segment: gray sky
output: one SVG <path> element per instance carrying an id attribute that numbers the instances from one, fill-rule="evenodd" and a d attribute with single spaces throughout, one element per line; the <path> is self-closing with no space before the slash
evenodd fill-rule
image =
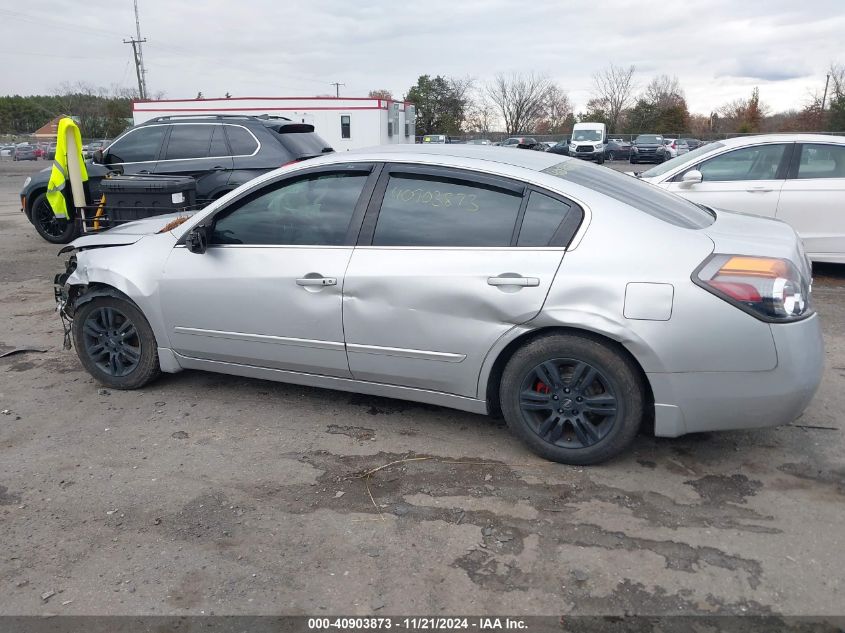
<path id="1" fill-rule="evenodd" d="M 334 93 L 330 82 L 343 81 L 342 96 L 365 96 L 371 88 L 387 88 L 400 98 L 422 73 L 472 77 L 482 83 L 500 71 L 536 71 L 550 75 L 581 109 L 589 97 L 592 73 L 610 63 L 636 65 L 638 85 L 643 87 L 654 74 L 678 75 L 692 112 L 707 113 L 727 101 L 749 95 L 754 85 L 759 85 L 762 100 L 776 111 L 805 104 L 809 91 L 823 88 L 825 71 L 831 61 L 845 62 L 845 0 L 706 0 L 702 2 L 637 0 L 320 0 L 279 2 L 272 0 L 139 0 L 149 92 L 164 91 L 166 98 L 193 98 L 200 90 L 208 98 L 229 92 L 234 96 L 303 96 Z M 83 80 L 97 86 L 136 86 L 130 46 L 121 41 L 134 33 L 133 0 L 3 0 L 0 4 L 0 94 L 50 94 L 61 82 Z"/>

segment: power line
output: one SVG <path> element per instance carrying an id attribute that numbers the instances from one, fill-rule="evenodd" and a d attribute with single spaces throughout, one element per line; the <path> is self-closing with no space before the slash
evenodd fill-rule
<path id="1" fill-rule="evenodd" d="M 330 82 L 330 85 L 332 85 L 336 87 L 336 96 L 339 97 L 339 88 L 340 86 L 344 86 L 347 84 L 343 83 L 335 82 Z"/>
<path id="2" fill-rule="evenodd" d="M 146 39 L 142 39 L 140 27 L 138 5 L 138 0 L 134 0 L 134 8 L 136 29 L 137 57 L 139 69 L 139 91 L 141 99 L 147 99 L 146 78 L 146 70 L 144 64 L 141 42 L 146 42 Z"/>

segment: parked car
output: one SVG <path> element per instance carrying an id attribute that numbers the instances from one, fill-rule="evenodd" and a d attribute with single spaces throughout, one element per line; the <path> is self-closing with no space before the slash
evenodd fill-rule
<path id="1" fill-rule="evenodd" d="M 556 143 L 551 147 L 549 148 L 548 152 L 565 156 L 569 156 L 569 140 L 565 139 Z"/>
<path id="2" fill-rule="evenodd" d="M 449 137 L 444 134 L 431 134 L 423 136 L 422 141 L 423 144 L 445 144 L 449 143 Z"/>
<path id="3" fill-rule="evenodd" d="M 661 162 L 668 160 L 677 156 L 688 152 L 689 148 L 683 140 L 672 138 L 666 138 L 664 137 L 662 146 L 657 149 L 657 154 L 660 161 Z"/>
<path id="4" fill-rule="evenodd" d="M 44 152 L 43 158 L 46 160 L 55 160 L 56 144 L 52 143 L 45 147 Z"/>
<path id="5" fill-rule="evenodd" d="M 510 137 L 501 142 L 501 147 L 507 147 L 525 149 L 531 149 L 538 144 L 536 139 L 529 137 Z"/>
<path id="6" fill-rule="evenodd" d="M 326 156 L 283 168 L 256 179 L 180 223 L 161 215 L 79 238 L 62 252 L 74 251 L 57 281 L 59 308 L 72 323 L 72 338 L 83 367 L 99 382 L 114 389 L 139 389 L 164 372 L 196 369 L 425 402 L 483 414 L 501 411 L 513 432 L 536 454 L 563 463 L 586 464 L 607 460 L 628 448 L 646 418 L 660 436 L 789 423 L 808 405 L 821 379 L 824 359 L 820 324 L 810 299 L 811 270 L 795 232 L 784 223 L 702 207 L 630 176 L 551 153 L 502 151 L 495 148 L 397 145 Z"/>
<path id="7" fill-rule="evenodd" d="M 36 148 L 31 145 L 19 145 L 16 146 L 12 155 L 13 160 L 16 161 L 30 160 L 35 161 L 37 160 Z"/>
<path id="8" fill-rule="evenodd" d="M 703 141 L 696 139 L 682 139 L 684 143 L 688 146 L 689 150 L 697 149 L 699 147 L 705 144 Z"/>
<path id="9" fill-rule="evenodd" d="M 631 147 L 629 161 L 632 165 L 643 162 L 650 162 L 659 163 L 660 159 L 657 152 L 659 148 L 663 148 L 663 139 L 662 135 L 650 134 L 640 134 L 633 141 Z"/>
<path id="10" fill-rule="evenodd" d="M 467 141 L 467 144 L 476 145 L 490 145 L 493 143 L 488 139 L 473 139 Z"/>
<path id="11" fill-rule="evenodd" d="M 594 160 L 599 164 L 603 164 L 605 159 L 605 150 L 607 138 L 606 124 L 599 122 L 579 122 L 574 125 L 572 135 L 569 151 L 570 156 L 588 160 Z"/>
<path id="12" fill-rule="evenodd" d="M 619 160 L 627 160 L 630 158 L 631 150 L 631 144 L 621 139 L 610 139 L 605 146 L 605 158 L 610 161 Z"/>
<path id="13" fill-rule="evenodd" d="M 251 179 L 285 164 L 311 158 L 334 150 L 314 130 L 312 125 L 294 122 L 280 117 L 232 115 L 160 116 L 130 129 L 104 149 L 94 151 L 92 162 L 86 163 L 89 177 L 90 200 L 98 199 L 101 193 L 99 183 L 106 174 L 115 171 L 127 174 L 158 174 L 190 176 L 197 180 L 197 203 L 203 205 L 226 194 Z M 54 243 L 67 243 L 77 235 L 78 224 L 55 217 L 45 196 L 50 173 L 49 168 L 26 179 L 21 194 L 22 208 L 42 238 Z"/>
<path id="14" fill-rule="evenodd" d="M 96 140 L 98 141 L 93 141 L 88 144 L 84 156 L 86 158 L 91 158 L 96 151 L 103 149 L 109 145 L 110 141 L 108 140 Z"/>
<path id="15" fill-rule="evenodd" d="M 34 148 L 36 159 L 40 159 L 43 158 L 44 154 L 44 147 L 41 145 L 35 145 Z"/>
<path id="16" fill-rule="evenodd" d="M 0 147 L 0 157 L 7 157 L 11 159 L 13 155 L 15 149 L 15 145 L 5 145 Z"/>
<path id="17" fill-rule="evenodd" d="M 791 225 L 800 236 L 809 257 L 814 261 L 845 264 L 845 214 L 842 209 L 845 198 L 845 137 L 807 134 L 781 134 L 728 139 L 710 143 L 640 174 L 643 179 L 703 205 L 779 219 Z"/>

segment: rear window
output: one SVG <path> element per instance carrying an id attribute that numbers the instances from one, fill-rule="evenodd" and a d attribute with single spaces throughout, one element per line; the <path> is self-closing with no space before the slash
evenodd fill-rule
<path id="1" fill-rule="evenodd" d="M 571 159 L 556 164 L 541 171 L 548 174 L 590 189 L 624 203 L 651 216 L 677 226 L 692 229 L 700 229 L 711 225 L 715 220 L 714 216 L 703 208 L 681 197 L 633 177 L 602 167 Z"/>
<path id="2" fill-rule="evenodd" d="M 323 139 L 317 134 L 312 131 L 304 132 L 279 132 L 273 131 L 273 133 L 286 150 L 290 152 L 295 159 L 299 159 L 317 156 L 323 153 L 333 152 L 333 148 Z"/>

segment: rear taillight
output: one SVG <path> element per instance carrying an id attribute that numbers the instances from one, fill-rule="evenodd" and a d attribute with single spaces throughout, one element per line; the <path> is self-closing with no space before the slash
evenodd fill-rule
<path id="1" fill-rule="evenodd" d="M 677 147 L 676 143 L 674 141 L 671 145 L 672 150 L 673 149 L 676 149 Z"/>
<path id="2" fill-rule="evenodd" d="M 804 279 L 794 265 L 786 259 L 732 255 L 714 254 L 693 274 L 693 281 L 714 294 L 762 320 L 780 322 L 796 320 L 811 315 L 810 297 L 811 287 L 810 279 Z"/>

